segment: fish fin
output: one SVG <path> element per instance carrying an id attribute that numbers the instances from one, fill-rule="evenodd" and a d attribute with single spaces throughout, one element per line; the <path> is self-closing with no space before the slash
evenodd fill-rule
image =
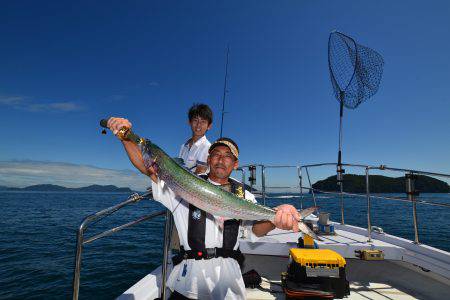
<path id="1" fill-rule="evenodd" d="M 322 239 L 317 236 L 306 224 L 301 221 L 298 223 L 299 229 L 303 234 L 306 234 L 319 241 L 322 241 Z"/>
<path id="2" fill-rule="evenodd" d="M 303 219 L 308 216 L 310 215 L 319 209 L 320 208 L 316 206 L 312 206 L 314 207 L 311 207 L 304 209 L 300 211 L 299 212 L 301 219 Z"/>

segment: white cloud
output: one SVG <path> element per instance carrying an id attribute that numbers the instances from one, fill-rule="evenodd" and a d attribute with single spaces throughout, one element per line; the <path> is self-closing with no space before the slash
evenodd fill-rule
<path id="1" fill-rule="evenodd" d="M 59 111 L 64 112 L 79 111 L 83 109 L 83 107 L 73 102 L 55 102 L 53 103 L 30 104 L 23 108 L 25 109 L 33 112 L 48 111 Z"/>
<path id="2" fill-rule="evenodd" d="M 41 102 L 31 101 L 30 98 L 21 96 L 0 96 L 0 105 L 3 105 L 15 108 L 15 109 L 26 110 L 32 112 L 52 111 L 57 112 L 68 112 L 84 110 L 82 106 L 74 102 L 69 101 L 57 102 Z"/>
<path id="3" fill-rule="evenodd" d="M 23 104 L 25 100 L 25 97 L 19 96 L 0 96 L 0 104 L 10 106 L 15 106 Z"/>
<path id="4" fill-rule="evenodd" d="M 158 87 L 160 84 L 159 83 L 155 81 L 151 81 L 150 83 L 149 81 L 149 86 L 154 87 Z"/>
<path id="5" fill-rule="evenodd" d="M 80 187 L 94 184 L 105 185 L 115 185 L 119 187 L 129 187 L 134 190 L 143 191 L 152 184 L 149 178 L 137 172 L 129 170 L 119 170 L 100 168 L 92 166 L 58 162 L 30 161 L 0 161 L 0 185 L 11 187 L 23 187 L 36 184 L 54 184 L 69 187 Z"/>

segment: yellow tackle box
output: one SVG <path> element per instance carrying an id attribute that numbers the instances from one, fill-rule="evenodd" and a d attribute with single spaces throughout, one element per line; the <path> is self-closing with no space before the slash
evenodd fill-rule
<path id="1" fill-rule="evenodd" d="M 346 263 L 345 259 L 339 254 L 331 250 L 327 249 L 311 249 L 291 248 L 290 251 L 290 255 L 293 260 L 298 264 L 303 267 L 308 266 L 318 266 L 341 267 L 345 267 Z"/>
<path id="2" fill-rule="evenodd" d="M 341 299 L 350 294 L 349 283 L 346 279 L 346 261 L 340 254 L 328 249 L 316 249 L 292 248 L 290 251 L 290 258 L 287 272 L 283 272 L 281 277 L 283 289 L 287 299 L 302 299 L 310 297 L 314 297 L 318 299 L 330 299 L 337 298 Z"/>

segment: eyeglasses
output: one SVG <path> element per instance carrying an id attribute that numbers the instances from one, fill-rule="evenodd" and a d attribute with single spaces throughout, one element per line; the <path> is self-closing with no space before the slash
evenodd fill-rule
<path id="1" fill-rule="evenodd" d="M 221 158 L 226 161 L 234 161 L 235 159 L 234 155 L 230 153 L 228 153 L 222 154 L 217 151 L 212 151 L 214 152 L 210 153 L 210 157 L 213 159 L 215 159 L 219 160 Z"/>

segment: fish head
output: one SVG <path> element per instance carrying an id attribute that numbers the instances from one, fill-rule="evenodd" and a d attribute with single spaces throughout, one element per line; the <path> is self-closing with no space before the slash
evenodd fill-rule
<path id="1" fill-rule="evenodd" d="M 311 207 L 304 209 L 300 211 L 299 210 L 300 218 L 303 219 L 317 211 L 321 207 L 316 206 L 312 206 L 314 207 Z"/>

